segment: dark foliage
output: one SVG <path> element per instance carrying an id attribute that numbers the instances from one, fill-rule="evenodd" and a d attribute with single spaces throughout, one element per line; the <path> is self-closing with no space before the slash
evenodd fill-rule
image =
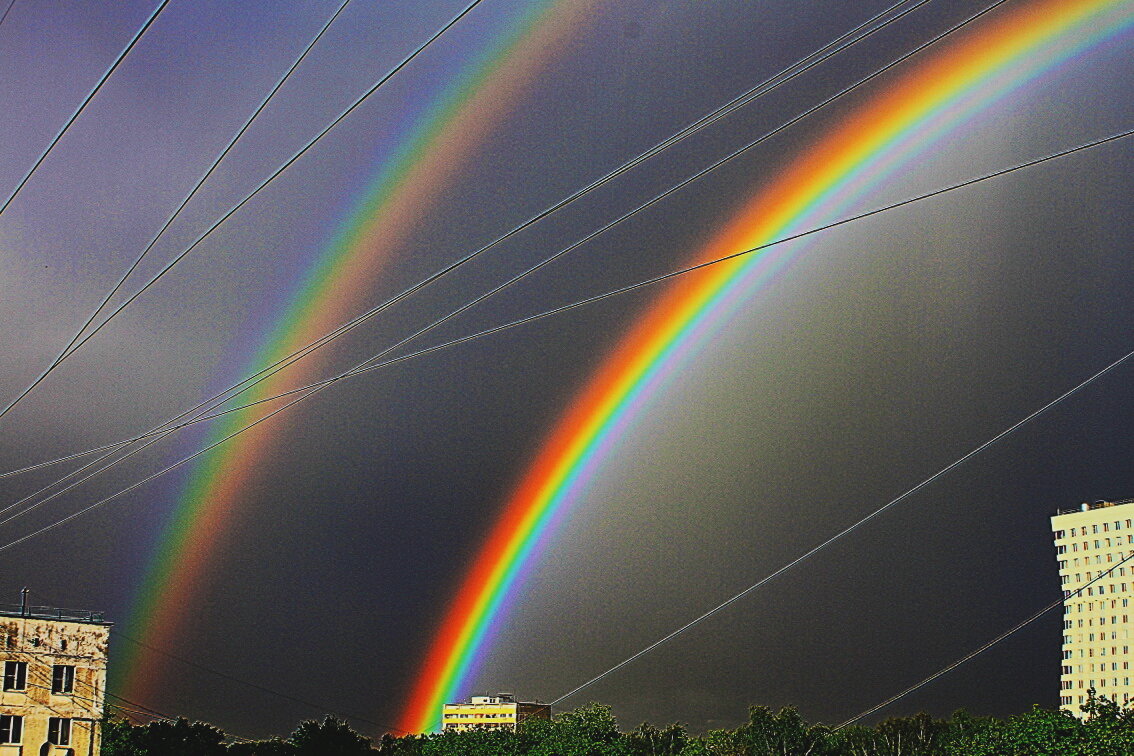
<path id="1" fill-rule="evenodd" d="M 550 720 L 529 720 L 517 732 L 487 729 L 402 737 L 384 736 L 376 746 L 336 718 L 303 722 L 287 739 L 225 744 L 226 734 L 211 725 L 183 720 L 134 726 L 120 720 L 107 720 L 103 730 L 103 756 L 358 756 L 369 754 L 388 756 L 1128 756 L 1134 753 L 1134 711 L 1092 693 L 1079 718 L 1067 712 L 1038 708 L 1006 720 L 973 716 L 961 710 L 948 719 L 936 720 L 924 714 L 886 720 L 873 727 L 855 726 L 838 729 L 806 722 L 793 707 L 774 712 L 766 707 L 751 707 L 748 721 L 734 730 L 713 730 L 702 736 L 692 736 L 678 723 L 659 729 L 648 723 L 622 734 L 609 707 L 591 703 Z"/>

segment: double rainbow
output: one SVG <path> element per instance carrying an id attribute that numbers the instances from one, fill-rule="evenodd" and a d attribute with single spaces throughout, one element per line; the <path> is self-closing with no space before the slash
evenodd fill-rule
<path id="1" fill-rule="evenodd" d="M 777 175 L 693 258 L 695 263 L 756 247 L 825 221 L 909 162 L 921 150 L 1008 92 L 1134 24 L 1134 1 L 1124 0 L 1013 0 L 940 46 L 916 58 Z M 670 289 L 632 329 L 562 417 L 505 506 L 503 513 L 459 588 L 434 639 L 399 726 L 418 733 L 436 728 L 442 703 L 463 697 L 491 636 L 543 542 L 612 449 L 613 442 L 663 380 L 714 328 L 721 327 L 733 307 L 767 280 L 801 245 L 787 245 L 713 266 Z"/>

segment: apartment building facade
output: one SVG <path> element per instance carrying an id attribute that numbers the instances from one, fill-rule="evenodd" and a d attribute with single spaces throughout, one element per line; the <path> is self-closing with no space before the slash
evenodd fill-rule
<path id="1" fill-rule="evenodd" d="M 97 613 L 25 605 L 0 607 L 0 665 L 3 675 L 0 691 L 0 756 L 94 756 L 100 749 L 99 723 L 103 715 L 106 675 L 106 664 L 110 625 Z"/>
<path id="2" fill-rule="evenodd" d="M 1131 667 L 1133 642 L 1130 636 L 1131 618 L 1134 612 L 1134 559 L 1125 560 L 1134 553 L 1134 499 L 1115 501 L 1098 501 L 1059 511 L 1051 520 L 1058 567 L 1064 598 L 1060 707 L 1078 715 L 1091 690 L 1122 705 L 1134 701 L 1134 671 Z"/>

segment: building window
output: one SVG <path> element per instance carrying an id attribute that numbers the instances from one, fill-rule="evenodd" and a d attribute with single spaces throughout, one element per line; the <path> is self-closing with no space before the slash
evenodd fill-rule
<path id="1" fill-rule="evenodd" d="M 22 716 L 14 715 L 0 715 L 0 743 L 5 744 L 18 744 L 22 742 Z"/>
<path id="2" fill-rule="evenodd" d="M 3 691 L 22 691 L 26 689 L 27 666 L 27 662 L 5 661 L 4 666 Z"/>
<path id="3" fill-rule="evenodd" d="M 49 717 L 48 739 L 51 744 L 63 746 L 70 745 L 71 735 L 71 720 L 67 718 Z"/>
<path id="4" fill-rule="evenodd" d="M 71 665 L 53 665 L 52 686 L 52 694 L 68 694 L 72 693 L 74 688 L 75 666 Z"/>

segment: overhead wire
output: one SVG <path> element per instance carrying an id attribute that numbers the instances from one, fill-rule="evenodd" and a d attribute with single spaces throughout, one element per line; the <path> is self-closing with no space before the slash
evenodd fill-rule
<path id="1" fill-rule="evenodd" d="M 1 419 L 55 370 L 68 355 L 72 348 L 108 304 L 116 295 L 200 189 L 252 124 L 307 56 L 351 0 L 344 0 L 318 32 L 236 132 L 176 208 L 167 218 L 156 233 L 128 267 L 125 272 L 88 317 L 69 342 L 43 372 L 0 411 Z"/>
<path id="2" fill-rule="evenodd" d="M 429 276 L 391 299 L 341 325 L 337 328 L 204 401 L 176 417 L 140 436 L 0 474 L 1 479 L 102 451 L 108 451 L 161 432 L 166 427 L 213 403 L 217 406 L 252 387 L 261 376 L 269 377 L 325 344 L 347 332 L 471 260 L 647 160 L 801 74 L 907 15 L 931 0 L 901 0 L 849 31 L 712 111 L 702 116 L 618 167 L 529 218 L 475 251 Z"/>
<path id="3" fill-rule="evenodd" d="M 149 432 L 160 433 L 162 429 L 204 408 L 215 407 L 248 390 L 265 378 L 269 377 L 427 286 L 536 223 L 613 180 L 638 165 L 765 94 L 790 81 L 815 66 L 909 14 L 931 0 L 900 0 L 891 6 L 721 106 L 691 123 L 603 176 L 541 211 L 480 248 L 438 271 L 403 292 L 255 373 Z M 74 343 L 74 338 L 55 363 L 1 413 L 0 417 L 25 396 L 60 362 Z M 0 510 L 2 514 L 62 482 L 56 482 Z M 109 454 L 72 472 L 68 477 L 78 474 L 113 455 Z M 113 450 L 124 444 L 111 444 L 97 451 Z M 18 471 L 24 472 L 47 465 L 34 465 Z M 59 461 L 76 458 L 72 455 Z M 79 333 L 91 323 L 92 317 Z M 18 473 L 4 473 L 1 477 Z"/>
<path id="4" fill-rule="evenodd" d="M 837 731 L 844 728 L 890 705 L 950 672 L 1003 641 L 1037 620 L 1055 608 L 1064 604 L 1071 597 L 1080 595 L 1084 590 L 1105 577 L 1111 576 L 1114 570 L 1134 558 L 1134 549 L 1128 555 L 1103 572 L 1074 591 L 1069 592 L 1069 596 L 1053 601 L 1001 634 L 900 692 L 832 728 Z"/>
<path id="5" fill-rule="evenodd" d="M 445 322 L 549 264 L 560 257 L 660 201 L 726 163 L 874 79 L 935 43 L 980 18 L 1007 0 L 997 0 L 990 5 L 845 88 L 841 91 L 697 172 L 588 235 L 581 240 L 563 249 L 446 316 L 382 352 L 379 357 Z M 395 297 L 278 362 L 158 427 L 157 432 L 163 434 L 166 427 L 211 404 L 214 408 L 249 390 L 256 385 L 330 340 L 345 333 L 394 303 L 403 299 L 508 237 L 521 226 L 401 293 Z M 102 458 L 86 465 L 46 488 L 54 487 L 73 475 L 99 463 L 113 455 L 113 451 Z M 890 23 L 924 3 L 918 3 L 885 22 Z M 43 492 L 43 489 L 6 508 L 10 509 Z M 197 416 L 208 414 L 212 409 L 203 409 Z M 115 466 L 121 459 L 111 463 L 107 467 Z M 93 476 L 89 475 L 81 479 L 86 480 Z M 73 485 L 64 490 L 74 489 Z"/>
<path id="6" fill-rule="evenodd" d="M 1134 135 L 1134 128 L 1126 131 L 919 195 L 749 249 L 703 262 L 520 319 L 372 365 L 373 356 L 345 373 L 240 407 L 219 412 L 209 419 L 267 402 L 296 396 L 263 416 L 140 480 L 71 514 L 0 546 L 2 552 L 36 536 L 49 531 L 126 494 L 208 452 L 293 406 L 313 394 L 348 377 L 382 368 L 571 310 L 626 293 L 774 246 L 918 202 L 1052 160 Z M 939 477 L 1120 365 L 1134 355 L 1132 350 L 1073 388 L 892 501 L 747 589 L 577 689 L 585 687 L 697 624 L 843 537 Z"/>
<path id="7" fill-rule="evenodd" d="M 78 340 L 58 358 L 48 372 L 56 368 L 113 320 L 140 296 L 151 288 L 227 220 L 297 161 L 337 125 L 358 108 L 369 97 L 420 54 L 425 49 L 479 4 L 483 0 L 474 0 L 411 53 L 389 71 L 294 154 L 258 184 L 256 188 L 233 206 L 214 222 L 186 248 L 176 255 L 143 285 L 119 304 L 96 326 Z M 27 389 L 0 413 L 0 417 L 7 413 L 17 402 L 29 393 L 31 389 Z M 36 380 L 37 385 L 45 375 Z"/>
<path id="8" fill-rule="evenodd" d="M 1102 376 L 1107 374 L 1134 356 L 1134 351 L 1125 354 L 1065 392 L 923 480 L 916 485 L 820 543 L 743 590 L 623 660 L 552 701 L 552 706 L 578 693 L 696 626 L 813 557 L 831 545 L 841 540 L 911 496 L 1028 423 L 1075 394 Z"/>
<path id="9" fill-rule="evenodd" d="M 161 0 L 143 24 L 135 33 L 107 70 L 103 74 L 78 107 L 69 118 L 19 182 L 4 202 L 0 206 L 0 215 L 6 210 L 52 150 L 85 109 L 98 92 L 165 8 L 171 0 Z"/>
<path id="10" fill-rule="evenodd" d="M 799 240 L 831 229 L 979 183 L 1132 136 L 1133 128 L 973 178 L 809 229 L 744 250 L 673 271 L 564 305 L 546 310 L 377 363 L 371 364 L 389 352 L 388 348 L 341 374 L 240 405 L 209 413 L 175 425 L 34 466 L 0 474 L 0 478 L 112 448 L 119 448 L 141 440 L 162 437 L 186 427 L 301 393 L 321 388 L 344 379 L 414 359 L 491 335 L 653 285 L 723 262 L 762 251 L 774 246 Z M 2 513 L 27 500 L 29 496 L 1 510 Z"/>
<path id="11" fill-rule="evenodd" d="M 4 23 L 16 1 L 17 0 L 9 0 L 9 1 L 2 15 L 0 15 L 0 27 Z"/>

